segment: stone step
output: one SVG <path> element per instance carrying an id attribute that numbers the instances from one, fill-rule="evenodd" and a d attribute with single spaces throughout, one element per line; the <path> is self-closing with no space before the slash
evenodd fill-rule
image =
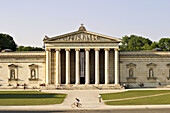
<path id="1" fill-rule="evenodd" d="M 74 85 L 68 84 L 70 85 L 57 85 L 59 86 L 53 85 L 49 85 L 42 88 L 43 89 L 50 90 L 54 89 L 61 90 L 105 90 L 120 89 L 125 89 L 123 87 L 119 85 L 112 84 L 104 85 L 106 84 L 94 85 Z"/>

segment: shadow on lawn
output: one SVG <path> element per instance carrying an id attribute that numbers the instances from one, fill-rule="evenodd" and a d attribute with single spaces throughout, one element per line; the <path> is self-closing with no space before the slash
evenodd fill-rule
<path id="1" fill-rule="evenodd" d="M 5 99 L 18 98 L 37 98 L 35 99 L 40 98 L 64 98 L 64 95 L 60 94 L 62 95 L 58 94 L 60 95 L 56 94 L 7 94 L 3 93 L 5 94 L 0 94 L 0 99 Z"/>

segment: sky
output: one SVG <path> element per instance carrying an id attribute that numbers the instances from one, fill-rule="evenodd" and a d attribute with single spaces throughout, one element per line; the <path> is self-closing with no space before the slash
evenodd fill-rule
<path id="1" fill-rule="evenodd" d="M 43 39 L 45 35 L 52 37 L 72 32 L 77 31 L 81 24 L 83 23 L 87 31 L 89 31 L 101 34 L 118 38 L 121 38 L 126 35 L 130 36 L 132 34 L 145 37 L 153 41 L 157 41 L 158 42 L 160 38 L 170 38 L 170 0 L 0 0 L 0 33 L 8 34 L 14 38 L 14 40 L 18 46 L 26 46 L 43 47 Z"/>

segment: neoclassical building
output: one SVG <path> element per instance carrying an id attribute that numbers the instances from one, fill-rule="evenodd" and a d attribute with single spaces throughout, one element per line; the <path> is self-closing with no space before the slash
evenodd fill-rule
<path id="1" fill-rule="evenodd" d="M 120 88 L 120 85 L 127 84 L 131 87 L 141 87 L 139 86 L 142 82 L 145 87 L 156 87 L 162 85 L 166 86 L 170 84 L 170 52 L 154 51 L 119 51 L 119 46 L 121 39 L 87 31 L 85 27 L 82 24 L 77 31 L 66 34 L 50 38 L 46 36 L 43 41 L 45 46 L 45 51 L 37 52 L 0 52 L 0 88 L 11 88 L 16 87 L 17 83 L 21 88 L 24 83 L 30 88 L 36 88 L 41 87 L 45 85 L 44 87 L 52 88 L 66 87 L 72 88 L 83 87 L 104 88 Z"/>

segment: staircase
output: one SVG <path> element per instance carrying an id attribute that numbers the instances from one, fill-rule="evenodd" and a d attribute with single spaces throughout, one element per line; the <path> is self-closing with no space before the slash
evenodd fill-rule
<path id="1" fill-rule="evenodd" d="M 48 85 L 42 88 L 42 89 L 49 90 L 108 90 L 121 89 L 125 89 L 123 87 L 118 84 L 119 85 L 113 84 L 107 84 L 109 85 L 102 84 L 98 85 L 92 84 L 87 85 L 83 84 L 77 85 L 73 84 L 75 85 L 71 84 L 67 85 L 63 84 L 61 85 L 56 85 L 58 86 L 54 85 Z"/>

